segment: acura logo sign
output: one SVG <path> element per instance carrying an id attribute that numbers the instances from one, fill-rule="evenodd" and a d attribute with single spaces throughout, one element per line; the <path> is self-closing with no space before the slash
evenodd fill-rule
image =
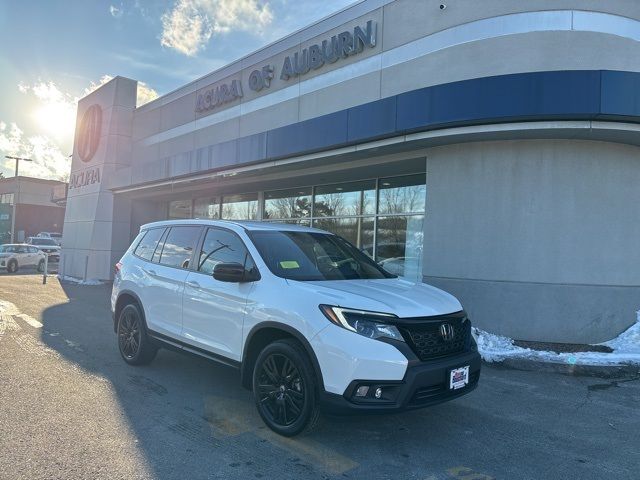
<path id="1" fill-rule="evenodd" d="M 443 323 L 440 327 L 440 334 L 444 341 L 448 342 L 453 340 L 455 336 L 455 333 L 453 328 L 451 324 L 447 323 Z"/>
<path id="2" fill-rule="evenodd" d="M 100 105 L 94 104 L 87 109 L 84 114 L 81 121 L 76 144 L 76 150 L 80 158 L 84 162 L 89 162 L 93 157 L 97 150 L 101 133 L 102 112 Z"/>

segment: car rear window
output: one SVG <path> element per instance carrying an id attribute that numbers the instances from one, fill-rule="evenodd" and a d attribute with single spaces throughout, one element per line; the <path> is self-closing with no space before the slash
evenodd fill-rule
<path id="1" fill-rule="evenodd" d="M 165 228 L 156 228 L 154 229 L 150 229 L 146 231 L 142 239 L 136 248 L 134 252 L 135 255 L 142 258 L 150 261 L 161 237 L 164 232 Z"/>
<path id="2" fill-rule="evenodd" d="M 31 243 L 31 244 L 36 245 L 42 245 L 57 246 L 57 245 L 54 240 L 46 238 L 32 238 Z"/>

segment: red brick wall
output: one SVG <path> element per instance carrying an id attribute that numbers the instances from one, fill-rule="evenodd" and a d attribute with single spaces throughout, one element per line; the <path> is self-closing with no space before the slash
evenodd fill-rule
<path id="1" fill-rule="evenodd" d="M 44 206 L 20 204 L 16 206 L 16 236 L 20 230 L 25 230 L 25 238 L 29 236 L 34 236 L 41 232 L 57 232 L 62 233 L 64 221 L 65 208 L 57 206 Z"/>

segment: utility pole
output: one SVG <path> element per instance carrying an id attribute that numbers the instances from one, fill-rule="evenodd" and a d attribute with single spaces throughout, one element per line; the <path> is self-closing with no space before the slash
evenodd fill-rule
<path id="1" fill-rule="evenodd" d="M 12 222 L 11 233 L 11 243 L 14 243 L 16 238 L 15 231 L 15 222 L 17 206 L 17 202 L 19 198 L 20 189 L 20 185 L 18 176 L 19 170 L 19 161 L 26 161 L 31 162 L 34 160 L 27 158 L 17 157 L 5 155 L 5 158 L 15 160 L 15 174 L 16 188 L 17 192 L 14 194 L 12 214 L 11 224 Z"/>

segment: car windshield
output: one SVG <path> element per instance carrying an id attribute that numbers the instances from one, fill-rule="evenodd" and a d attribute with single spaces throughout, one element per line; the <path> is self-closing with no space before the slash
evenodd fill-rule
<path id="1" fill-rule="evenodd" d="M 277 276 L 288 279 L 305 281 L 318 280 L 382 279 L 396 277 L 386 271 L 367 256 L 345 240 L 335 235 L 322 233 L 289 231 L 254 231 L 249 233 L 252 240 L 269 269 Z"/>
<path id="2" fill-rule="evenodd" d="M 55 246 L 57 245 L 54 240 L 46 238 L 32 238 L 31 243 L 31 244 L 36 245 L 48 245 Z"/>

